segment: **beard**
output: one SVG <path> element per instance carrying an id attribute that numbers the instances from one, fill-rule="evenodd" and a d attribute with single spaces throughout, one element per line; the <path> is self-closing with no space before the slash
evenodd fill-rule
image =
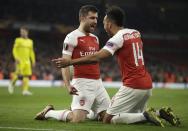
<path id="1" fill-rule="evenodd" d="M 94 25 L 90 24 L 87 24 L 89 25 L 85 25 L 84 30 L 86 33 L 91 33 L 95 31 L 96 27 L 96 25 L 92 24 Z"/>

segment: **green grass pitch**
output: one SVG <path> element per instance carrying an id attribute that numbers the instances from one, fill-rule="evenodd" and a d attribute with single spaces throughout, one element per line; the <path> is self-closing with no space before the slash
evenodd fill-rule
<path id="1" fill-rule="evenodd" d="M 60 109 L 69 108 L 71 100 L 71 97 L 64 88 L 31 88 L 31 91 L 35 94 L 32 96 L 21 96 L 21 90 L 18 86 L 13 95 L 9 95 L 6 88 L 0 88 L 0 130 L 5 131 L 20 131 L 24 130 L 39 131 L 159 131 L 157 130 L 164 131 L 188 131 L 188 89 L 182 90 L 160 89 L 153 89 L 153 95 L 149 101 L 148 106 L 151 106 L 157 108 L 164 106 L 168 106 L 172 107 L 175 113 L 179 115 L 182 123 L 180 127 L 173 127 L 166 123 L 166 127 L 164 128 L 159 127 L 148 124 L 126 125 L 125 124 L 113 125 L 103 124 L 99 122 L 91 121 L 87 121 L 84 123 L 74 124 L 70 123 L 66 123 L 53 120 L 43 121 L 39 121 L 33 120 L 34 115 L 48 104 L 53 104 L 56 109 Z M 109 92 L 110 96 L 114 95 L 117 89 L 110 89 L 112 88 L 106 90 Z"/>

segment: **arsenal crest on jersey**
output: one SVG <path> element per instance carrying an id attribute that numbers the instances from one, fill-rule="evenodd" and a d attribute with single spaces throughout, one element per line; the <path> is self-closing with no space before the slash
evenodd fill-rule
<path id="1" fill-rule="evenodd" d="M 80 100 L 80 104 L 81 106 L 85 105 L 85 100 Z"/>

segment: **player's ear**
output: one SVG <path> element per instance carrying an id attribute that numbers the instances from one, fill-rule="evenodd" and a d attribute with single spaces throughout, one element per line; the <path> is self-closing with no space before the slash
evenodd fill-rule
<path id="1" fill-rule="evenodd" d="M 112 27 L 112 24 L 109 20 L 108 25 L 109 29 L 113 28 Z"/>
<path id="2" fill-rule="evenodd" d="M 113 28 L 112 27 L 112 22 L 108 19 L 107 18 L 103 21 L 106 21 L 106 24 L 109 29 Z"/>
<path id="3" fill-rule="evenodd" d="M 85 19 L 85 17 L 84 16 L 80 16 L 79 19 L 79 21 L 84 21 Z"/>

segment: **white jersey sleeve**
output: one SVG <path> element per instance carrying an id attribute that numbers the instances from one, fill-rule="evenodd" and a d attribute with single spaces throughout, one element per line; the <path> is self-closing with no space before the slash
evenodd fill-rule
<path id="1" fill-rule="evenodd" d="M 75 36 L 72 35 L 74 34 L 68 34 L 65 39 L 63 45 L 62 55 L 63 54 L 64 54 L 72 56 L 73 51 L 75 46 L 76 46 L 76 42 L 75 38 L 76 40 Z"/>
<path id="2" fill-rule="evenodd" d="M 118 32 L 111 38 L 106 42 L 106 45 L 102 48 L 106 50 L 108 50 L 113 56 L 114 54 L 117 50 L 123 46 L 123 41 L 124 43 L 123 37 L 123 33 L 120 31 Z"/>

